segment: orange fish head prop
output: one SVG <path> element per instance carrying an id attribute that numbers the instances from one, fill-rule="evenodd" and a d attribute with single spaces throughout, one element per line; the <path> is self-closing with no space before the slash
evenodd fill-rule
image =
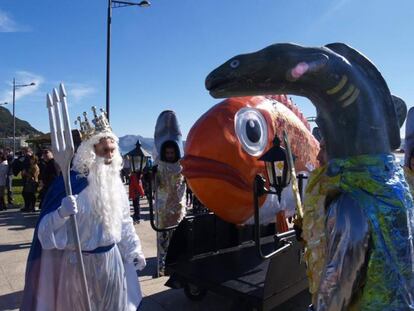
<path id="1" fill-rule="evenodd" d="M 282 141 L 283 130 L 287 131 L 293 153 L 296 157 L 295 164 L 296 171 L 310 170 L 318 165 L 317 157 L 319 150 L 319 144 L 309 130 L 309 125 L 302 115 L 286 96 L 283 104 L 272 97 L 256 96 L 254 97 L 241 97 L 227 99 L 211 108 L 192 127 L 187 138 L 185 149 L 185 156 L 181 161 L 183 172 L 188 184 L 194 193 L 205 206 L 226 221 L 237 224 L 242 224 L 253 215 L 253 183 L 256 175 L 267 176 L 264 162 L 258 159 L 272 147 L 275 134 Z M 259 202 L 259 206 L 263 206 L 266 196 L 262 196 Z"/>
<path id="2" fill-rule="evenodd" d="M 185 148 L 185 156 L 181 161 L 183 172 L 189 186 L 202 203 L 224 220 L 238 224 L 242 223 L 252 216 L 253 208 L 253 181 L 257 174 L 265 175 L 265 167 L 264 162 L 258 160 L 269 148 L 275 134 L 271 115 L 272 103 L 262 97 L 249 97 L 247 98 L 234 98 L 228 99 L 218 104 L 205 113 L 193 126 L 188 135 Z M 263 196 L 261 203 L 265 200 Z"/>

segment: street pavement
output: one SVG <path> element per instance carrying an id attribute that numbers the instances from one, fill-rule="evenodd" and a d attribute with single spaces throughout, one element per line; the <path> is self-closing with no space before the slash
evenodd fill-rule
<path id="1" fill-rule="evenodd" d="M 21 213 L 19 209 L 12 209 L 0 212 L 0 310 L 18 310 L 24 285 L 24 277 L 27 258 L 33 236 L 34 229 L 39 213 Z M 141 306 L 140 311 L 175 311 L 179 310 L 212 311 L 232 310 L 233 303 L 229 298 L 208 293 L 202 301 L 197 302 L 187 299 L 182 289 L 170 289 L 164 285 L 168 277 L 153 278 L 156 272 L 156 233 L 150 228 L 148 205 L 143 201 L 141 224 L 134 225 L 140 238 L 147 261 L 147 266 L 144 270 L 139 272 L 139 278 L 144 298 Z M 309 300 L 309 296 L 305 291 L 273 311 L 293 311 L 306 310 L 306 305 Z"/>

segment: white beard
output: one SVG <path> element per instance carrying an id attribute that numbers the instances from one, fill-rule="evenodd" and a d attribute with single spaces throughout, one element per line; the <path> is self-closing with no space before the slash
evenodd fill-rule
<path id="1" fill-rule="evenodd" d="M 116 239 L 121 239 L 122 219 L 122 208 L 123 204 L 122 197 L 122 191 L 124 191 L 118 167 L 113 161 L 111 164 L 105 164 L 105 158 L 96 157 L 96 158 L 89 168 L 89 173 L 87 177 L 88 185 L 86 189 L 88 199 L 90 203 L 90 207 L 93 214 L 102 221 L 104 229 L 104 234 L 108 234 Z"/>

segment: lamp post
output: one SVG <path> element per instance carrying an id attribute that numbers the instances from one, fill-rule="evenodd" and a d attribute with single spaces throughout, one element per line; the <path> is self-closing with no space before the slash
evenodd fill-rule
<path id="1" fill-rule="evenodd" d="M 13 109 L 12 107 L 13 113 L 13 156 L 15 156 L 15 144 L 16 146 L 15 142 L 16 138 L 15 127 L 16 120 L 15 115 L 15 97 L 16 89 L 26 87 L 37 85 L 33 82 L 29 84 L 16 84 L 15 79 L 14 77 L 13 80 Z"/>
<path id="2" fill-rule="evenodd" d="M 264 161 L 268 178 L 270 189 L 265 189 L 266 179 L 259 175 L 255 176 L 253 187 L 254 219 L 255 244 L 258 254 L 261 259 L 268 259 L 284 251 L 288 248 L 292 246 L 292 242 L 286 239 L 288 233 L 277 234 L 274 236 L 275 242 L 275 250 L 265 255 L 263 252 L 261 244 L 261 235 L 259 211 L 259 204 L 258 199 L 265 194 L 276 194 L 280 203 L 281 199 L 281 195 L 282 191 L 289 183 L 291 179 L 291 173 L 289 159 L 289 148 L 286 149 L 281 147 L 279 138 L 276 135 L 273 141 L 273 145 L 262 157 L 257 160 Z"/>
<path id="3" fill-rule="evenodd" d="M 150 7 L 151 3 L 145 0 L 138 3 L 128 1 L 108 0 L 107 19 L 107 58 L 106 60 L 107 64 L 106 69 L 107 67 L 106 74 L 106 111 L 108 122 L 110 117 L 110 59 L 111 37 L 111 30 L 112 12 L 112 8 L 118 8 L 128 6 Z"/>

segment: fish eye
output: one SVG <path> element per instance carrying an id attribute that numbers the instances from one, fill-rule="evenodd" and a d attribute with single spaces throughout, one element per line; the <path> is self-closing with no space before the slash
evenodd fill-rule
<path id="1" fill-rule="evenodd" d="M 235 131 L 238 139 L 241 144 L 243 149 L 249 154 L 253 156 L 260 156 L 264 151 L 268 143 L 268 132 L 266 120 L 262 114 L 257 109 L 251 108 L 242 108 L 236 113 L 235 120 Z"/>
<path id="2" fill-rule="evenodd" d="M 238 67 L 240 65 L 240 61 L 237 59 L 235 59 L 230 62 L 230 67 L 234 69 Z"/>

